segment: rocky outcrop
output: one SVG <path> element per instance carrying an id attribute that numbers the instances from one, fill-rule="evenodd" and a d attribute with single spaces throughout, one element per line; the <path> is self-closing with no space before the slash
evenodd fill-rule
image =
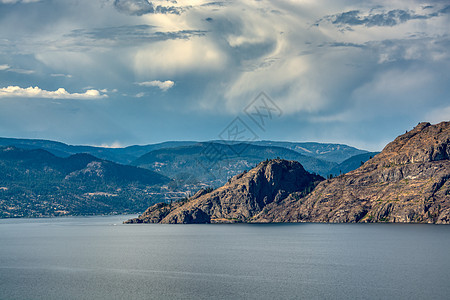
<path id="1" fill-rule="evenodd" d="M 305 197 L 301 197 L 298 193 L 294 193 L 279 203 L 269 205 L 264 211 L 251 221 L 256 222 L 407 222 L 449 224 L 450 220 L 450 149 L 449 145 L 450 135 L 450 122 L 443 122 L 436 125 L 421 123 L 411 131 L 400 136 L 386 146 L 384 150 L 358 169 L 330 180 L 321 182 L 312 193 Z"/>
<path id="2" fill-rule="evenodd" d="M 222 223 L 249 222 L 263 211 L 266 206 L 272 203 L 278 203 L 293 192 L 306 193 L 312 190 L 319 181 L 324 180 L 321 176 L 308 173 L 299 162 L 276 159 L 262 162 L 256 167 L 233 177 L 227 184 L 213 191 L 206 191 L 202 190 L 185 202 L 179 202 L 171 204 L 158 204 L 151 207 L 138 218 L 127 221 L 127 223 Z"/>

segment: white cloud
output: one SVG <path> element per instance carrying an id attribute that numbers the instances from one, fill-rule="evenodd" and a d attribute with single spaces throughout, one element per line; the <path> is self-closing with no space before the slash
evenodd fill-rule
<path id="1" fill-rule="evenodd" d="M 40 0 L 0 0 L 0 3 L 4 4 L 8 4 L 25 3 L 33 3 L 42 1 Z"/>
<path id="2" fill-rule="evenodd" d="M 24 69 L 12 68 L 7 64 L 4 64 L 0 65 L 0 71 L 14 72 L 15 73 L 29 75 L 35 73 L 35 71 L 31 70 Z"/>
<path id="3" fill-rule="evenodd" d="M 151 87 L 157 87 L 163 91 L 166 91 L 174 86 L 174 82 L 170 80 L 162 81 L 156 80 L 152 80 L 154 81 L 150 81 L 138 83 L 138 85 L 142 86 Z"/>
<path id="4" fill-rule="evenodd" d="M 8 69 L 7 70 L 7 71 L 16 73 L 21 74 L 27 75 L 34 74 L 35 72 L 34 70 L 20 69 L 14 69 L 10 68 Z"/>
<path id="5" fill-rule="evenodd" d="M 61 77 L 72 78 L 72 75 L 68 74 L 50 74 L 50 76 L 55 77 Z"/>
<path id="6" fill-rule="evenodd" d="M 115 89 L 109 90 L 106 88 L 98 90 L 103 93 L 109 93 L 107 92 L 116 93 L 118 92 L 118 89 Z M 88 89 L 92 89 L 92 87 L 88 87 L 90 88 L 86 88 Z"/>
<path id="7" fill-rule="evenodd" d="M 108 95 L 102 94 L 97 90 L 93 89 L 88 90 L 84 93 L 71 93 L 67 92 L 64 88 L 60 88 L 55 91 L 51 91 L 43 90 L 38 87 L 34 87 L 22 88 L 18 86 L 9 86 L 4 88 L 0 88 L 0 98 L 18 97 L 19 98 L 39 98 L 62 99 L 95 99 L 104 98 Z"/>
<path id="8" fill-rule="evenodd" d="M 107 148 L 122 148 L 124 147 L 123 144 L 118 141 L 114 141 L 116 142 L 110 143 L 112 144 L 104 143 L 100 145 L 94 145 L 92 146 Z"/>

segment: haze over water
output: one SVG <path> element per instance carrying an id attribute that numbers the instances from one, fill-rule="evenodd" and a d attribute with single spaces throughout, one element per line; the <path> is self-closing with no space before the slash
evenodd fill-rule
<path id="1" fill-rule="evenodd" d="M 350 298 L 443 299 L 450 294 L 448 282 L 450 275 L 450 226 L 383 224 L 292 224 L 252 225 L 121 225 L 130 216 L 110 216 L 106 217 L 83 217 L 44 219 L 18 219 L 0 220 L 0 299 L 120 299 L 124 298 L 173 299 L 228 299 L 235 298 L 258 299 L 284 299 L 307 298 L 346 299 Z"/>

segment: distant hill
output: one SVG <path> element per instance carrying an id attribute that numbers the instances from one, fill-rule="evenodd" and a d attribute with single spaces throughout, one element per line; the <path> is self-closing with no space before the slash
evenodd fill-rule
<path id="1" fill-rule="evenodd" d="M 129 146 L 124 148 L 120 148 L 110 149 L 109 151 L 118 155 L 124 164 L 129 164 L 143 155 L 151 151 L 162 149 L 172 148 L 186 146 L 194 145 L 198 143 L 194 141 L 167 141 L 167 142 L 145 145 L 137 145 Z"/>
<path id="2" fill-rule="evenodd" d="M 340 163 L 347 159 L 359 154 L 367 153 L 367 151 L 358 149 L 357 148 L 342 144 L 321 143 L 313 142 L 292 142 L 270 141 L 257 141 L 252 144 L 263 146 L 274 146 L 286 148 L 297 152 L 304 155 L 314 157 L 318 159 L 325 160 L 333 162 Z"/>
<path id="3" fill-rule="evenodd" d="M 182 141 L 166 142 L 142 146 L 137 145 L 121 148 L 93 147 L 95 146 L 78 146 L 68 145 L 64 143 L 54 141 L 37 139 L 0 138 L 0 146 L 12 146 L 23 149 L 42 149 L 60 157 L 68 157 L 73 154 L 82 153 L 87 153 L 99 158 L 100 158 L 123 164 L 128 164 L 144 154 L 156 149 L 167 148 L 196 144 L 196 142 Z"/>
<path id="4" fill-rule="evenodd" d="M 169 178 L 152 171 L 131 166 L 117 164 L 113 162 L 100 159 L 88 154 L 77 154 L 64 158 L 58 157 L 45 150 L 39 149 L 26 150 L 13 147 L 0 147 L 0 217 L 43 216 L 114 213 L 135 212 L 141 211 L 153 203 L 160 201 L 159 197 L 152 197 L 151 190 L 170 182 Z"/>
<path id="5" fill-rule="evenodd" d="M 303 155 L 295 151 L 281 147 L 269 146 L 258 146 L 251 144 L 239 143 L 231 146 L 221 143 L 199 143 L 191 146 L 187 146 L 171 148 L 166 148 L 152 151 L 144 155 L 131 164 L 133 165 L 152 170 L 173 178 L 180 182 L 188 182 L 192 184 L 199 182 L 207 183 L 212 186 L 216 187 L 226 183 L 228 179 L 244 171 L 252 168 L 262 161 L 268 159 L 283 158 L 283 159 L 299 161 L 307 171 L 323 175 L 329 174 L 327 172 L 337 164 L 335 163 L 326 161 Z"/>
<path id="6" fill-rule="evenodd" d="M 362 165 L 367 161 L 372 158 L 380 152 L 365 152 L 367 153 L 360 154 L 353 156 L 331 169 L 328 173 L 334 176 L 338 176 L 338 175 L 347 173 L 354 170 L 358 168 Z"/>
<path id="7" fill-rule="evenodd" d="M 59 142 L 47 140 L 37 139 L 0 138 L 0 146 L 13 146 L 24 149 L 43 149 L 57 156 L 66 157 L 78 153 L 88 153 L 97 157 L 123 164 L 128 164 L 145 154 L 151 151 L 166 148 L 172 148 L 184 146 L 192 146 L 199 143 L 194 141 L 171 141 L 146 145 L 136 145 L 120 148 L 114 148 L 87 146 L 74 146 Z M 288 149 L 304 155 L 332 162 L 339 163 L 355 155 L 368 152 L 347 145 L 309 142 L 290 142 L 268 141 L 257 141 L 249 143 L 258 146 L 280 147 Z M 231 145 L 234 143 L 229 141 L 218 140 L 209 142 Z M 239 141 L 234 144 L 240 144 Z"/>

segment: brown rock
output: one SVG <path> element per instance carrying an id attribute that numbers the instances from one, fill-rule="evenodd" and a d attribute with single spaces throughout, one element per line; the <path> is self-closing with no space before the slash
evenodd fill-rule
<path id="1" fill-rule="evenodd" d="M 268 204 L 280 201 L 295 191 L 307 191 L 312 189 L 318 181 L 323 180 L 320 176 L 307 173 L 299 162 L 276 159 L 262 162 L 253 169 L 235 176 L 225 185 L 209 193 L 199 192 L 185 203 L 176 203 L 171 206 L 159 204 L 149 208 L 143 215 L 132 222 L 157 223 L 226 223 L 247 222 L 262 211 Z"/>
<path id="2" fill-rule="evenodd" d="M 299 197 L 295 192 L 278 204 L 269 206 L 266 211 L 252 221 L 259 222 L 408 222 L 450 224 L 450 164 L 449 158 L 450 122 L 443 122 L 436 125 L 421 123 L 411 131 L 397 138 L 385 147 L 383 151 L 367 162 L 360 168 L 331 180 L 327 180 L 319 184 L 311 194 L 304 198 Z"/>

